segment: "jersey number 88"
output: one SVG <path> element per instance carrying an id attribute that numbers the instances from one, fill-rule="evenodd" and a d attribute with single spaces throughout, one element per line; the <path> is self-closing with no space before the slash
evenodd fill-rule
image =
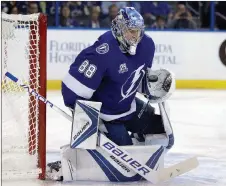
<path id="1" fill-rule="evenodd" d="M 78 71 L 81 73 L 84 73 L 85 76 L 89 78 L 91 78 L 95 73 L 97 69 L 97 67 L 95 65 L 91 64 L 90 65 L 88 60 L 85 60 L 79 67 Z"/>

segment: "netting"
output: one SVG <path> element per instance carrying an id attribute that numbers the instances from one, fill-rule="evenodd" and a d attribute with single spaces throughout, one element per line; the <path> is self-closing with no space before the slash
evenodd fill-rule
<path id="1" fill-rule="evenodd" d="M 39 128 L 39 102 L 34 97 L 30 96 L 25 90 L 9 79 L 4 75 L 7 71 L 11 73 L 19 79 L 20 79 L 22 83 L 27 85 L 39 93 L 40 84 L 39 80 L 40 75 L 39 71 L 40 67 L 39 50 L 39 43 L 40 39 L 39 32 L 39 14 L 29 15 L 12 15 L 2 14 L 2 69 L 2 173 L 3 179 L 12 178 L 37 177 L 41 171 L 38 167 L 39 155 L 38 151 L 39 146 L 38 142 Z"/>

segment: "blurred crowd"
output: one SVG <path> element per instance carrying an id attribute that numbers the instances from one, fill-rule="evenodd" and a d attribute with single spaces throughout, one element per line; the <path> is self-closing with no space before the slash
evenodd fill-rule
<path id="1" fill-rule="evenodd" d="M 208 29 L 210 26 L 210 2 L 206 1 L 205 2 L 179 1 L 171 1 L 167 2 L 161 1 L 124 1 L 84 1 L 60 1 L 56 2 L 52 1 L 31 1 L 27 2 L 19 1 L 10 1 L 6 2 L 2 1 L 1 11 L 10 14 L 29 14 L 41 12 L 48 16 L 48 26 L 69 27 L 101 28 L 109 28 L 112 20 L 116 15 L 119 9 L 126 6 L 133 6 L 143 15 L 146 28 L 159 29 L 194 29 L 201 28 Z M 226 29 L 226 2 L 215 2 L 215 29 Z"/>

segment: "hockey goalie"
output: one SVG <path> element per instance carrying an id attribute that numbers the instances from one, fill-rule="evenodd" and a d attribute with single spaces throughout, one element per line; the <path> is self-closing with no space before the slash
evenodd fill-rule
<path id="1" fill-rule="evenodd" d="M 61 160 L 49 163 L 47 167 L 47 177 L 54 180 L 69 181 L 78 180 L 101 181 L 113 181 L 117 182 L 130 181 L 138 181 L 144 179 L 154 183 L 164 180 L 166 175 L 172 177 L 173 172 L 163 172 L 160 174 L 159 170 L 164 170 L 164 155 L 174 144 L 174 136 L 173 132 L 165 105 L 166 100 L 170 97 L 175 88 L 175 80 L 173 74 L 169 71 L 165 69 L 155 70 L 151 70 L 155 49 L 155 45 L 152 39 L 144 33 L 144 21 L 141 15 L 132 7 L 121 8 L 116 18 L 112 22 L 111 31 L 108 31 L 101 35 L 93 45 L 83 50 L 76 58 L 62 82 L 62 94 L 65 104 L 72 112 L 73 118 L 70 144 L 61 147 Z M 157 103 L 161 114 L 157 114 L 155 108 L 149 103 Z M 144 99 L 136 97 L 138 92 L 144 95 Z"/>

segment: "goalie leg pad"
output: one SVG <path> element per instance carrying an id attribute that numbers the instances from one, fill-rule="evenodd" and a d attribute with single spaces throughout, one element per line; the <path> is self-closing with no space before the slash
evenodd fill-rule
<path id="1" fill-rule="evenodd" d="M 71 181 L 76 180 L 76 177 L 77 153 L 76 149 L 72 149 L 71 150 L 70 145 L 66 145 L 62 147 L 61 148 L 61 161 L 52 162 L 47 164 L 46 175 L 46 177 L 52 180 L 59 181 Z"/>
<path id="2" fill-rule="evenodd" d="M 77 100 L 75 105 L 73 121 L 72 123 L 71 148 L 95 149 L 96 149 L 97 141 L 97 135 L 99 124 L 99 116 L 100 110 L 102 103 L 98 102 L 87 101 L 81 100 Z"/>
<path id="3" fill-rule="evenodd" d="M 166 147 L 168 144 L 168 139 L 166 134 L 149 134 L 145 135 L 145 145 L 161 145 Z"/>
<path id="4" fill-rule="evenodd" d="M 76 180 L 76 173 L 77 157 L 77 153 L 76 149 L 71 149 L 69 145 L 68 145 L 61 148 L 61 159 L 62 173 L 63 181 L 69 181 Z"/>

